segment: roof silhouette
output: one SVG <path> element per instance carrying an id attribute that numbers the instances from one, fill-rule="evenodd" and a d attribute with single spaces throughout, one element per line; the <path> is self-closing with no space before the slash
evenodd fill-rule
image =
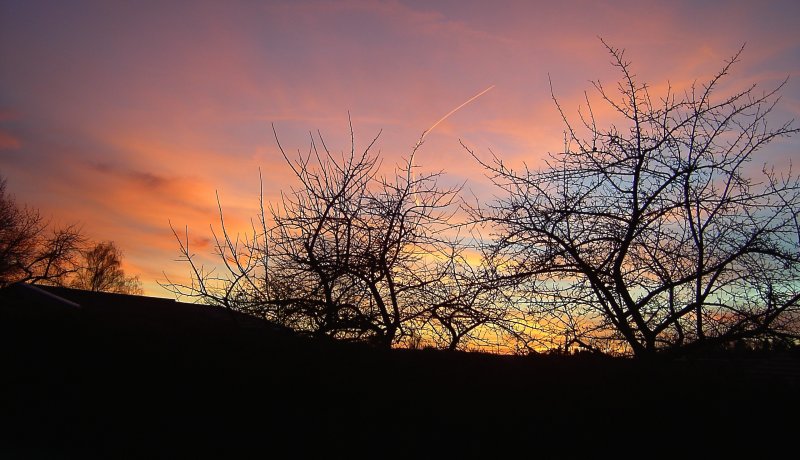
<path id="1" fill-rule="evenodd" d="M 233 328 L 261 329 L 283 334 L 294 334 L 291 330 L 266 320 L 216 306 L 179 302 L 172 299 L 144 296 L 90 291 L 63 287 L 17 283 L 0 290 L 0 307 L 3 315 L 38 320 L 60 320 L 69 317 L 98 321 L 110 326 L 124 327 L 125 329 L 167 333 L 229 330 Z"/>

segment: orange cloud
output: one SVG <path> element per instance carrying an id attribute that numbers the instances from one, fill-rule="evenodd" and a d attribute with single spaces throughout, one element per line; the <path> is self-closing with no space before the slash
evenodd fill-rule
<path id="1" fill-rule="evenodd" d="M 217 222 L 217 191 L 232 227 L 246 229 L 258 206 L 260 166 L 266 200 L 275 201 L 294 181 L 273 139 L 272 122 L 288 155 L 307 151 L 309 131 L 322 133 L 334 153 L 350 150 L 349 110 L 359 149 L 383 129 L 377 145 L 388 169 L 406 157 L 424 129 L 477 92 L 493 84 L 496 88 L 444 121 L 426 138 L 417 163 L 429 171 L 444 170 L 446 184 L 462 183 L 483 197 L 492 195 L 482 171 L 458 143 L 462 140 L 484 158 L 492 150 L 512 164 L 540 165 L 547 153 L 563 149 L 563 124 L 551 100 L 548 78 L 567 115 L 574 121 L 588 89 L 597 117 L 605 123 L 616 119 L 591 93 L 591 79 L 613 87 L 619 76 L 597 36 L 626 49 L 635 73 L 660 94 L 668 82 L 678 90 L 711 76 L 744 41 L 748 46 L 726 89 L 755 81 L 771 84 L 800 71 L 795 24 L 800 8 L 794 1 L 771 5 L 676 2 L 657 4 L 637 2 L 507 2 L 502 7 L 482 1 L 449 3 L 350 1 L 277 1 L 251 5 L 198 2 L 190 8 L 176 2 L 149 8 L 122 3 L 102 7 L 21 4 L 11 17 L 0 17 L 0 63 L 0 107 L 15 107 L 0 110 L 0 168 L 16 196 L 61 221 L 81 221 L 92 237 L 117 241 L 151 293 L 166 294 L 154 285 L 162 270 L 183 274 L 185 268 L 173 262 L 178 251 L 168 222 L 181 229 L 188 225 L 192 246 L 204 254 L 210 249 L 208 225 Z M 800 118 L 800 83 L 794 78 L 788 82 L 776 119 Z M 772 158 L 790 158 L 797 151 L 797 140 L 788 140 Z"/>

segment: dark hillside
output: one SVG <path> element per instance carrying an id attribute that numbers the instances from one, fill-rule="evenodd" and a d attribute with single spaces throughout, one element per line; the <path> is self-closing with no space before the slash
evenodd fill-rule
<path id="1" fill-rule="evenodd" d="M 13 286 L 0 293 L 0 358 L 3 364 L 0 400 L 0 458 L 115 458 L 192 457 L 199 453 L 219 458 L 280 457 L 316 452 L 380 458 L 408 453 L 410 458 L 485 452 L 492 458 L 504 458 L 503 451 L 552 452 L 558 457 L 576 457 L 580 451 L 616 452 L 624 456 L 649 457 L 658 453 L 712 453 L 724 448 L 749 449 L 779 448 L 790 444 L 798 415 L 797 352 L 784 352 L 781 356 L 749 354 L 745 360 L 729 355 L 698 360 L 644 364 L 622 359 L 545 356 L 516 357 L 430 351 L 380 350 L 358 345 L 311 341 L 251 318 L 233 317 L 224 310 L 163 300 L 47 288 L 46 292 L 61 299 Z"/>

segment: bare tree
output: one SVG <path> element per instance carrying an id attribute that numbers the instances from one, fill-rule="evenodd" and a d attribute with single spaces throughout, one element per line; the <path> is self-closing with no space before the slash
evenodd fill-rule
<path id="1" fill-rule="evenodd" d="M 465 349 L 488 351 L 510 351 L 508 346 L 518 341 L 518 320 L 504 295 L 503 287 L 509 283 L 497 275 L 497 269 L 488 255 L 481 252 L 480 237 L 470 234 L 470 245 L 459 238 L 439 247 L 442 251 L 436 255 L 436 275 L 420 286 L 415 294 L 423 307 L 419 315 L 415 317 L 410 328 L 418 336 L 420 343 L 450 350 Z"/>
<path id="2" fill-rule="evenodd" d="M 126 275 L 121 267 L 123 253 L 112 241 L 98 243 L 85 250 L 81 251 L 81 260 L 77 269 L 69 284 L 72 287 L 85 290 L 116 293 L 138 295 L 143 293 L 140 280 L 136 276 L 130 277 Z"/>
<path id="3" fill-rule="evenodd" d="M 62 285 L 76 270 L 80 247 L 84 240 L 77 226 L 71 225 L 60 228 L 52 228 L 36 209 L 18 206 L 6 190 L 6 180 L 0 176 L 0 288 L 15 282 L 24 282 Z"/>
<path id="4" fill-rule="evenodd" d="M 467 293 L 464 265 L 453 263 L 460 258 L 459 239 L 447 236 L 458 188 L 443 188 L 439 184 L 440 173 L 420 174 L 415 170 L 414 155 L 422 144 L 420 140 L 409 157 L 388 175 L 383 175 L 379 158 L 372 153 L 377 136 L 362 150 L 357 150 L 351 126 L 351 146 L 347 153 L 333 154 L 320 135 L 311 137 L 309 150 L 291 159 L 275 136 L 279 148 L 298 183 L 275 204 L 265 204 L 262 197 L 259 216 L 253 220 L 249 235 L 230 235 L 220 206 L 220 232 L 214 232 L 215 248 L 224 268 L 220 272 L 204 268 L 189 249 L 188 236 L 178 237 L 182 259 L 192 267 L 191 284 L 167 282 L 165 286 L 180 296 L 188 296 L 264 317 L 301 331 L 344 339 L 364 340 L 387 346 L 402 344 L 420 335 L 423 327 L 448 328 L 453 332 L 447 346 L 455 348 L 472 329 L 489 321 L 475 316 L 482 292 L 472 280 L 472 294 Z M 438 304 L 430 304 L 435 290 Z"/>
<path id="5" fill-rule="evenodd" d="M 578 124 L 572 124 L 553 95 L 566 126 L 565 150 L 552 155 L 544 168 L 513 170 L 496 156 L 486 162 L 473 152 L 502 194 L 493 204 L 472 207 L 474 218 L 492 229 L 494 254 L 505 259 L 504 276 L 517 282 L 513 296 L 550 336 L 562 336 L 565 347 L 576 345 L 598 351 L 648 356 L 660 351 L 682 352 L 701 347 L 719 346 L 734 340 L 795 340 L 800 332 L 800 252 L 800 182 L 790 169 L 779 173 L 765 166 L 760 175 L 751 173 L 752 160 L 772 141 L 797 133 L 791 122 L 775 126 L 767 122 L 783 85 L 763 91 L 755 84 L 737 92 L 722 94 L 721 83 L 742 54 L 740 49 L 710 81 L 677 94 L 672 88 L 656 99 L 632 72 L 623 52 L 604 43 L 622 77 L 614 92 L 598 82 L 592 83 L 600 98 L 624 122 L 600 128 L 588 96 Z"/>

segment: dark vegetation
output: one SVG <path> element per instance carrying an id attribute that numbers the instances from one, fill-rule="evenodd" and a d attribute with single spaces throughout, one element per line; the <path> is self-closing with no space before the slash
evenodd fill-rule
<path id="1" fill-rule="evenodd" d="M 215 249 L 221 263 L 218 271 L 201 266 L 189 246 L 188 230 L 184 236 L 176 234 L 182 258 L 191 267 L 190 284 L 168 282 L 164 286 L 181 298 L 190 298 L 265 318 L 310 335 L 377 344 L 385 347 L 426 345 L 450 349 L 493 342 L 492 337 L 513 333 L 515 320 L 497 301 L 499 283 L 488 264 L 468 264 L 466 251 L 470 249 L 458 233 L 450 233 L 458 188 L 442 188 L 437 181 L 442 173 L 420 174 L 413 163 L 422 138 L 408 158 L 387 176 L 380 170 L 380 159 L 372 151 L 376 138 L 359 152 L 352 137 L 350 151 L 337 154 L 328 149 L 321 135 L 312 136 L 309 151 L 292 158 L 277 144 L 299 183 L 276 204 L 260 203 L 260 211 L 247 235 L 232 234 L 226 226 L 220 205 L 220 233 L 214 233 Z"/>
<path id="2" fill-rule="evenodd" d="M 751 339 L 795 343 L 800 331 L 800 236 L 800 178 L 790 169 L 778 172 L 764 164 L 751 164 L 772 141 L 798 133 L 791 122 L 774 125 L 769 118 L 781 87 L 761 89 L 756 84 L 740 89 L 723 89 L 723 83 L 740 56 L 740 49 L 712 79 L 679 92 L 669 87 L 664 95 L 652 96 L 650 87 L 638 80 L 621 50 L 606 46 L 622 78 L 615 89 L 593 83 L 602 104 L 621 121 L 601 127 L 588 97 L 577 124 L 570 121 L 554 97 L 566 127 L 564 151 L 552 155 L 545 169 L 512 169 L 496 156 L 489 162 L 480 161 L 501 193 L 496 202 L 471 208 L 475 219 L 493 229 L 492 251 L 508 262 L 506 274 L 518 280 L 512 295 L 516 302 L 525 304 L 547 334 L 564 333 L 565 340 L 600 353 L 631 353 L 643 358 L 657 353 L 680 354 Z"/>
<path id="3" fill-rule="evenodd" d="M 780 88 L 759 93 L 755 86 L 713 99 L 738 54 L 709 83 L 655 100 L 631 72 L 621 50 L 607 48 L 623 77 L 616 98 L 597 82 L 600 98 L 619 114 L 624 124 L 598 128 L 591 110 L 580 118 L 585 137 L 567 120 L 567 145 L 542 170 L 511 169 L 498 157 L 480 161 L 500 192 L 495 203 L 469 205 L 459 202 L 459 188 L 440 187 L 441 173 L 421 174 L 413 160 L 424 134 L 408 159 L 387 175 L 371 146 L 335 154 L 316 135 L 308 152 L 285 156 L 299 184 L 275 204 L 263 203 L 248 235 L 229 233 L 220 205 L 220 230 L 214 237 L 223 272 L 200 266 L 185 237 L 177 235 L 192 281 L 166 284 L 176 293 L 207 305 L 91 291 L 137 292 L 138 283 L 121 273 L 119 250 L 112 244 L 85 245 L 77 228 L 53 229 L 33 210 L 16 206 L 0 181 L 0 366 L 0 458 L 105 458 L 299 456 L 389 457 L 480 456 L 607 457 L 712 456 L 753 451 L 765 456 L 791 449 L 800 402 L 800 356 L 797 348 L 800 186 L 796 176 L 765 170 L 754 180 L 747 166 L 756 153 L 773 140 L 796 133 L 789 123 L 772 128 L 766 121 Z M 501 346 L 513 355 L 464 352 Z"/>
<path id="4" fill-rule="evenodd" d="M 776 125 L 769 119 L 783 84 L 765 90 L 756 85 L 731 90 L 726 79 L 740 57 L 741 49 L 708 81 L 651 95 L 651 88 L 636 77 L 622 50 L 605 45 L 621 77 L 615 88 L 594 82 L 597 98 L 611 120 L 597 120 L 589 95 L 576 120 L 571 120 L 553 95 L 565 124 L 565 145 L 540 168 L 512 167 L 493 153 L 490 160 L 470 150 L 496 187 L 494 202 L 459 202 L 459 189 L 441 187 L 442 173 L 422 173 L 413 161 L 425 134 L 405 161 L 387 175 L 373 149 L 375 138 L 359 151 L 352 128 L 349 152 L 334 153 L 320 136 L 312 136 L 308 152 L 290 156 L 277 144 L 296 177 L 296 185 L 275 204 L 262 203 L 249 233 L 241 235 L 227 228 L 220 204 L 220 231 L 214 235 L 221 270 L 203 267 L 189 247 L 189 237 L 176 234 L 182 257 L 191 268 L 191 283 L 166 283 L 173 293 L 264 318 L 311 335 L 397 347 L 428 346 L 453 350 L 502 349 L 508 353 L 577 348 L 603 354 L 648 357 L 658 354 L 678 356 L 740 344 L 751 346 L 764 342 L 793 347 L 800 336 L 800 178 L 790 169 L 780 172 L 753 162 L 767 145 L 797 133 L 791 122 Z"/>
<path id="5" fill-rule="evenodd" d="M 605 453 L 639 457 L 649 452 L 701 455 L 755 449 L 764 454 L 791 444 L 792 420 L 798 412 L 798 351 L 708 354 L 681 361 L 647 362 L 585 354 L 570 356 L 557 355 L 505 356 L 434 350 L 389 350 L 355 343 L 303 338 L 282 328 L 241 316 L 232 317 L 220 308 L 138 297 L 47 288 L 82 307 L 65 307 L 17 286 L 0 291 L 0 351 L 3 369 L 0 393 L 0 456 L 6 458 L 151 458 L 293 456 L 316 453 L 349 457 L 459 455 L 486 452 L 499 459 L 522 448 L 532 456 L 568 458 Z"/>
<path id="6" fill-rule="evenodd" d="M 143 294 L 141 283 L 137 276 L 127 276 L 121 267 L 123 254 L 113 241 L 103 241 L 81 250 L 81 258 L 78 264 L 74 275 L 67 284 L 70 287 L 98 292 L 105 292 L 125 294 Z"/>
<path id="7" fill-rule="evenodd" d="M 127 276 L 121 268 L 122 252 L 113 241 L 89 243 L 78 225 L 72 224 L 60 227 L 54 226 L 34 208 L 18 204 L 6 189 L 6 180 L 0 174 L 0 288 L 17 282 L 74 287 L 86 290 L 132 294 L 142 294 L 141 283 L 136 276 Z"/>

